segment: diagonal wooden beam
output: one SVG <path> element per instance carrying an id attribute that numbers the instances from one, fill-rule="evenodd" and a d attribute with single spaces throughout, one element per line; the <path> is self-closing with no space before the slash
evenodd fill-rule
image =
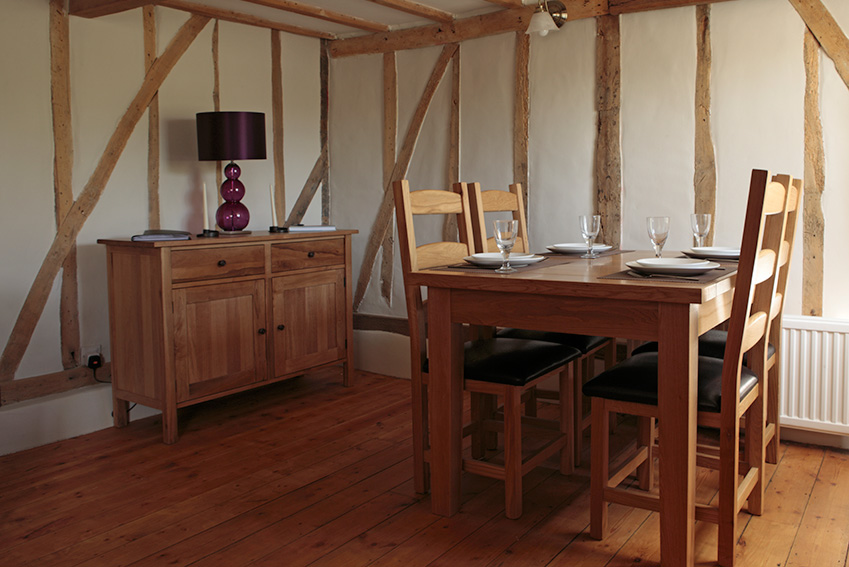
<path id="1" fill-rule="evenodd" d="M 849 39 L 820 0 L 789 0 L 813 34 L 825 52 L 833 62 L 838 73 L 845 84 L 849 87 Z"/>
<path id="2" fill-rule="evenodd" d="M 374 3 L 428 19 L 439 22 L 450 23 L 454 20 L 453 14 L 416 2 L 409 0 L 367 0 Z"/>
<path id="3" fill-rule="evenodd" d="M 278 30 L 304 36 L 326 39 L 335 39 L 335 34 L 320 31 L 274 21 L 263 18 L 226 9 L 218 8 L 184 0 L 151 0 L 150 3 L 216 19 Z"/>
<path id="4" fill-rule="evenodd" d="M 392 181 L 399 180 L 405 177 L 426 115 L 436 90 L 439 85 L 448 65 L 459 46 L 455 44 L 445 46 L 435 65 L 409 126 L 391 176 Z M 363 262 L 361 266 L 358 283 L 353 301 L 354 310 L 358 308 L 363 299 L 372 275 L 372 272 L 378 251 L 392 220 L 392 214 L 394 205 L 391 181 L 384 189 L 384 194 L 365 249 Z"/>
<path id="5" fill-rule="evenodd" d="M 50 0 L 51 90 L 52 115 L 54 142 L 54 195 L 56 224 L 57 230 L 73 204 L 72 172 L 73 168 L 73 148 L 71 112 L 69 23 L 69 17 L 64 8 L 64 0 Z M 64 370 L 78 366 L 80 359 L 80 338 L 77 263 L 77 250 L 75 244 L 70 250 L 62 266 L 62 276 L 60 296 L 60 328 L 61 358 Z"/>
<path id="6" fill-rule="evenodd" d="M 210 19 L 194 14 L 180 29 L 162 54 L 147 73 L 139 90 L 119 122 L 90 178 L 62 222 L 30 289 L 0 360 L 0 381 L 13 380 L 50 293 L 52 285 L 63 262 L 67 256 L 85 222 L 95 207 L 135 127 L 145 112 L 150 101 L 174 66 Z"/>
<path id="7" fill-rule="evenodd" d="M 352 27 L 373 32 L 388 31 L 389 27 L 387 25 L 357 17 L 289 0 L 243 0 L 251 3 L 319 19 Z"/>
<path id="8" fill-rule="evenodd" d="M 288 227 L 300 223 L 304 216 L 322 180 L 327 161 L 327 148 L 323 147 L 307 180 L 289 216 L 283 226 Z"/>

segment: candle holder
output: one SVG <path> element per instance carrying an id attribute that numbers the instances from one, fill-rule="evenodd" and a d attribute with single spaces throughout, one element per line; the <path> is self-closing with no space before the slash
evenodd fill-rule
<path id="1" fill-rule="evenodd" d="M 203 229 L 202 233 L 195 235 L 199 238 L 210 238 L 219 237 L 219 231 L 215 230 L 205 229 Z"/>

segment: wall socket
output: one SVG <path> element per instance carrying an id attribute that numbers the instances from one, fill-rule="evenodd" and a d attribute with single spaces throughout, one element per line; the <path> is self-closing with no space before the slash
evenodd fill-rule
<path id="1" fill-rule="evenodd" d="M 87 367 L 90 357 L 94 356 L 98 356 L 102 358 L 102 345 L 93 345 L 88 346 L 82 346 L 81 349 L 80 364 Z"/>

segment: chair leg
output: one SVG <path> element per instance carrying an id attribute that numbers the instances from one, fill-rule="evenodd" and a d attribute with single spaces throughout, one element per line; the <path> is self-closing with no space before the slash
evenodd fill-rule
<path id="1" fill-rule="evenodd" d="M 749 496 L 747 509 L 751 514 L 760 516 L 763 512 L 764 482 L 764 443 L 763 436 L 765 416 L 764 417 L 765 395 L 760 395 L 751 405 L 747 413 L 747 421 L 745 445 L 746 456 L 750 467 L 757 467 L 757 481 Z"/>
<path id="2" fill-rule="evenodd" d="M 514 387 L 507 387 L 504 397 L 504 452 L 505 474 L 505 509 L 507 518 L 516 519 L 522 515 L 522 460 L 521 437 L 521 389 Z"/>
<path id="3" fill-rule="evenodd" d="M 574 371 L 574 364 L 569 364 L 559 373 L 559 403 L 560 411 L 559 422 L 561 434 L 566 438 L 566 444 L 561 448 L 560 455 L 560 473 L 566 475 L 572 473 L 575 467 L 573 446 L 576 438 L 573 419 L 574 405 L 570 397 L 575 380 Z"/>
<path id="4" fill-rule="evenodd" d="M 609 413 L 602 398 L 592 398 L 591 451 L 591 519 L 590 534 L 593 539 L 602 540 L 607 535 L 608 527 L 608 515 L 607 504 L 604 500 L 603 493 L 609 478 Z"/>
<path id="5" fill-rule="evenodd" d="M 585 356 L 572 363 L 574 367 L 577 367 L 578 371 L 573 381 L 573 437 L 574 459 L 575 466 L 580 466 L 582 460 L 583 444 L 583 431 L 584 433 L 583 420 L 584 413 L 583 406 L 584 400 L 582 392 L 582 388 L 586 374 L 585 365 L 588 365 L 587 358 L 589 358 Z"/>
<path id="6" fill-rule="evenodd" d="M 773 437 L 767 442 L 765 460 L 771 464 L 777 464 L 778 460 L 780 437 L 779 409 L 780 401 L 780 359 L 778 350 L 776 350 L 774 362 L 768 373 L 768 391 L 766 411 L 766 423 L 773 426 Z"/>
<path id="7" fill-rule="evenodd" d="M 720 437 L 720 462 L 724 463 L 719 469 L 718 517 L 717 563 L 722 567 L 733 567 L 735 557 L 737 514 L 736 509 L 738 482 L 740 442 L 739 438 L 740 430 L 739 423 L 735 423 L 731 431 Z"/>
<path id="8" fill-rule="evenodd" d="M 470 398 L 471 420 L 475 427 L 472 433 L 471 450 L 472 458 L 477 459 L 483 458 L 486 451 L 483 427 L 483 421 L 489 417 L 485 407 L 486 401 L 490 396 L 476 392 L 470 392 Z"/>
<path id="9" fill-rule="evenodd" d="M 642 490 L 650 491 L 654 485 L 654 472 L 653 459 L 655 435 L 655 418 L 649 417 L 638 417 L 638 438 L 640 445 L 646 447 L 648 453 L 646 462 L 640 465 L 637 470 L 637 475 L 639 486 Z"/>

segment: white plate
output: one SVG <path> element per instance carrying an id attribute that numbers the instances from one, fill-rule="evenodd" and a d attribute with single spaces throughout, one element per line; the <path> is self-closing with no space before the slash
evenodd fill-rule
<path id="1" fill-rule="evenodd" d="M 584 243 L 561 243 L 547 246 L 547 249 L 553 252 L 567 254 L 583 253 L 587 252 L 587 245 Z M 613 246 L 601 244 L 593 244 L 593 251 L 596 253 L 604 252 L 612 249 Z"/>
<path id="2" fill-rule="evenodd" d="M 706 264 L 692 265 L 682 265 L 673 267 L 649 266 L 644 266 L 637 262 L 627 262 L 626 265 L 633 270 L 638 272 L 647 274 L 670 275 L 678 275 L 691 276 L 700 275 L 716 268 L 720 268 L 720 264 L 715 262 L 707 262 Z"/>
<path id="3" fill-rule="evenodd" d="M 724 247 L 695 247 L 690 250 L 682 251 L 686 255 L 695 258 L 711 258 L 734 259 L 739 259 L 740 253 L 740 248 Z"/>
<path id="4" fill-rule="evenodd" d="M 687 258 L 658 258 L 646 258 L 637 260 L 637 263 L 644 267 L 653 268 L 669 268 L 688 267 L 703 266 L 709 264 L 708 260 L 702 260 Z"/>
<path id="5" fill-rule="evenodd" d="M 475 265 L 487 267 L 500 267 L 502 264 L 502 255 L 499 253 L 479 253 L 464 258 L 465 261 Z M 510 253 L 509 260 L 511 266 L 520 267 L 535 263 L 544 260 L 545 256 L 521 253 Z"/>

